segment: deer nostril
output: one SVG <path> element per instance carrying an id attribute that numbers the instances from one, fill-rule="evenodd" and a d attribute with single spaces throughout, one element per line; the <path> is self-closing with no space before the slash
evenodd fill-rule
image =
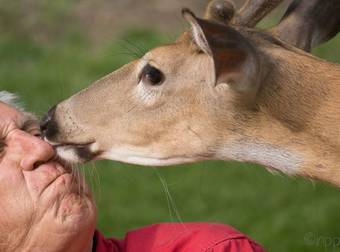
<path id="1" fill-rule="evenodd" d="M 57 106 L 54 106 L 45 114 L 40 123 L 40 127 L 42 131 L 46 130 L 47 128 L 49 123 L 53 117 L 55 113 L 56 107 Z"/>
<path id="2" fill-rule="evenodd" d="M 54 119 L 55 112 L 56 110 L 56 106 L 54 106 L 45 114 L 40 123 L 40 127 L 42 134 L 43 137 L 51 137 L 57 134 L 57 124 Z"/>

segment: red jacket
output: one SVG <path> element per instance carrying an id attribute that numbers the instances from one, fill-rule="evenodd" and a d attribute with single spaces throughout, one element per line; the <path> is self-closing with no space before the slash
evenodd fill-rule
<path id="1" fill-rule="evenodd" d="M 128 232 L 124 240 L 106 239 L 96 230 L 94 237 L 93 252 L 266 252 L 263 248 L 243 234 L 228 226 L 220 224 L 202 223 L 164 223 L 162 224 L 157 224 Z"/>

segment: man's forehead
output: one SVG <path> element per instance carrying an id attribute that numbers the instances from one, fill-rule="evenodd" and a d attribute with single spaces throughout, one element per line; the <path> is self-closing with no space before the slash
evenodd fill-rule
<path id="1" fill-rule="evenodd" d="M 0 122 L 10 122 L 15 124 L 18 128 L 22 129 L 27 128 L 34 124 L 37 124 L 37 120 L 34 115 L 21 111 L 20 111 L 16 108 L 1 101 L 0 102 Z"/>
<path id="2" fill-rule="evenodd" d="M 6 120 L 13 119 L 17 118 L 21 116 L 22 112 L 19 111 L 15 108 L 1 101 L 0 102 L 0 120 Z"/>
<path id="3" fill-rule="evenodd" d="M 6 136 L 6 132 L 14 127 L 16 128 L 19 127 L 20 121 L 22 116 L 21 115 L 22 113 L 14 108 L 2 102 L 0 102 L 0 140 L 3 139 L 4 136 Z"/>

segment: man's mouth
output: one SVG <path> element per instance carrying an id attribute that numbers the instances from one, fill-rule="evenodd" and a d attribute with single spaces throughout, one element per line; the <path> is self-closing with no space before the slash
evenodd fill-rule
<path id="1" fill-rule="evenodd" d="M 72 193 L 77 194 L 89 195 L 88 187 L 87 186 L 84 179 L 83 179 L 81 174 L 77 170 L 73 170 L 69 171 L 68 169 L 64 169 L 66 170 L 60 172 L 60 174 L 59 174 L 47 181 L 44 187 L 40 193 L 41 195 L 45 192 L 51 193 L 54 195 L 61 193 L 68 194 Z M 56 169 L 56 166 L 60 165 L 64 168 L 66 167 L 61 163 L 58 164 L 46 164 L 49 165 L 55 169 Z"/>
<path id="2" fill-rule="evenodd" d="M 73 176 L 73 172 L 71 167 L 69 166 L 65 166 L 61 163 L 60 163 L 55 159 L 43 164 L 42 164 L 37 167 L 36 168 L 36 172 L 40 174 L 44 174 L 44 176 L 39 175 L 44 178 L 38 181 L 36 178 L 31 181 L 35 181 L 38 185 L 41 185 L 41 190 L 40 194 L 42 194 L 51 187 L 54 183 L 62 178 Z M 72 183 L 78 184 L 78 179 L 76 176 L 72 181 Z M 39 186 L 35 187 L 39 188 Z"/>

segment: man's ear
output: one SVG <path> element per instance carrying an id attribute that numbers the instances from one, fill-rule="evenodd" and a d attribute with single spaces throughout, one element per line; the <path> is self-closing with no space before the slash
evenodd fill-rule
<path id="1" fill-rule="evenodd" d="M 214 23 L 198 18 L 188 9 L 183 9 L 182 13 L 184 17 L 190 24 L 192 28 L 192 38 L 194 42 L 199 49 L 213 58 L 215 73 L 215 85 L 226 83 L 233 89 L 241 93 L 245 93 L 251 95 L 251 96 L 256 95 L 259 81 L 260 62 L 255 49 L 241 34 L 231 27 Z"/>

